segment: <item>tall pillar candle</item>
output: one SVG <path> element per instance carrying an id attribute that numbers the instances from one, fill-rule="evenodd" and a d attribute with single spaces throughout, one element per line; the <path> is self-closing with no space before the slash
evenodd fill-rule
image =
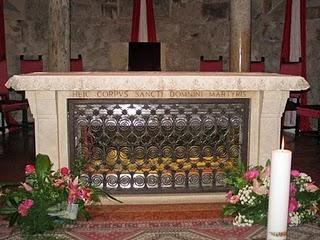
<path id="1" fill-rule="evenodd" d="M 292 154 L 289 150 L 280 149 L 272 151 L 271 169 L 270 178 L 269 202 L 268 213 L 268 217 L 267 240 L 283 240 L 287 239 L 288 212 L 289 199 L 290 181 L 291 164 Z"/>

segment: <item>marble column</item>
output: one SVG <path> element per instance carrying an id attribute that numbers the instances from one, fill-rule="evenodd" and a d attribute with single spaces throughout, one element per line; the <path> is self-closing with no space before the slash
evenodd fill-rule
<path id="1" fill-rule="evenodd" d="M 48 71 L 57 72 L 68 72 L 70 69 L 70 0 L 49 0 L 49 44 L 48 67 Z"/>
<path id="2" fill-rule="evenodd" d="M 231 7 L 230 14 L 230 72 L 246 72 L 250 71 L 250 66 L 251 44 L 251 0 L 230 0 Z"/>

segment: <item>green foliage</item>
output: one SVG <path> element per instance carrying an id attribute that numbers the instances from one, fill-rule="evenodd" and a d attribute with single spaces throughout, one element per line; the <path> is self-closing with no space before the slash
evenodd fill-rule
<path id="1" fill-rule="evenodd" d="M 80 178 L 82 170 L 84 169 L 85 165 L 86 162 L 84 157 L 81 157 L 81 158 L 74 160 L 71 165 L 71 170 L 74 176 L 79 176 Z"/>
<path id="2" fill-rule="evenodd" d="M 10 226 L 17 224 L 20 228 L 25 237 L 36 234 L 41 234 L 55 229 L 55 227 L 71 222 L 76 218 L 77 210 L 79 214 L 87 219 L 90 217 L 84 205 L 101 201 L 99 197 L 107 195 L 99 189 L 92 187 L 87 187 L 78 181 L 78 177 L 71 176 L 69 168 L 62 168 L 55 172 L 51 170 L 52 165 L 48 156 L 40 154 L 36 156 L 35 165 L 26 165 L 26 178 L 25 182 L 18 186 L 0 186 L 3 193 L 1 200 L 1 204 L 0 214 L 5 215 L 9 221 Z M 67 210 L 67 206 L 76 205 L 74 209 Z"/>
<path id="3" fill-rule="evenodd" d="M 47 155 L 39 154 L 36 157 L 36 162 L 35 166 L 36 168 L 36 172 L 37 176 L 40 181 L 45 181 L 44 177 L 45 178 L 47 176 L 51 169 L 51 163 L 49 157 Z"/>
<path id="4" fill-rule="evenodd" d="M 237 166 L 227 176 L 226 183 L 230 190 L 227 194 L 227 203 L 224 207 L 224 216 L 235 216 L 234 225 L 241 226 L 249 226 L 253 224 L 267 224 L 268 202 L 268 195 L 270 180 L 270 161 L 268 161 L 265 167 L 260 166 L 250 167 L 246 170 L 243 164 L 239 161 Z M 289 224 L 293 226 L 314 221 L 317 219 L 318 207 L 320 200 L 320 189 L 314 184 L 309 176 L 294 169 L 291 178 L 289 205 Z"/>
<path id="5" fill-rule="evenodd" d="M 235 191 L 237 191 L 247 185 L 247 181 L 243 178 L 243 176 L 245 172 L 245 167 L 242 161 L 238 160 L 237 164 L 228 174 L 227 172 L 227 176 L 225 180 L 227 186 L 232 188 Z"/>

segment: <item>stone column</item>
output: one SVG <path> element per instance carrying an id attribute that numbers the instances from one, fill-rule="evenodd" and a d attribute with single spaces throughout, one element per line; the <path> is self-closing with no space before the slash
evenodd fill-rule
<path id="1" fill-rule="evenodd" d="M 49 44 L 48 67 L 48 71 L 57 72 L 70 72 L 70 0 L 49 0 Z"/>
<path id="2" fill-rule="evenodd" d="M 250 71 L 251 43 L 251 0 L 230 0 L 231 7 L 230 16 L 230 72 L 246 72 Z"/>

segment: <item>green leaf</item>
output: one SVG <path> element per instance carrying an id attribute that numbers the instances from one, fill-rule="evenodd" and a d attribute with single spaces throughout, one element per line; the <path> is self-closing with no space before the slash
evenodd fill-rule
<path id="1" fill-rule="evenodd" d="M 36 172 L 37 176 L 43 179 L 50 170 L 51 168 L 51 163 L 48 155 L 38 154 L 36 157 Z"/>
<path id="2" fill-rule="evenodd" d="M 108 193 L 105 194 L 109 197 L 107 198 L 109 198 L 117 202 L 122 203 L 123 203 L 123 202 L 117 199 Z"/>
<path id="3" fill-rule="evenodd" d="M 8 206 L 12 206 L 16 208 L 18 207 L 18 205 L 19 199 L 16 197 L 10 197 L 9 199 L 8 197 L 7 204 Z"/>
<path id="4" fill-rule="evenodd" d="M 266 166 L 265 164 L 266 168 L 267 166 L 271 166 L 271 162 L 269 158 L 266 162 Z"/>
<path id="5" fill-rule="evenodd" d="M 83 217 L 84 217 L 86 221 L 90 220 L 90 218 L 91 218 L 89 213 L 84 209 L 83 209 L 78 213 Z"/>
<path id="6" fill-rule="evenodd" d="M 9 227 L 12 227 L 16 222 L 19 216 L 19 214 L 20 213 L 16 212 L 15 213 L 11 215 L 9 222 Z"/>
<path id="7" fill-rule="evenodd" d="M 17 210 L 16 208 L 12 207 L 4 207 L 0 209 L 0 214 L 5 215 L 7 215 L 15 213 Z"/>
<path id="8" fill-rule="evenodd" d="M 226 205 L 223 210 L 224 210 L 224 214 L 225 216 L 229 216 L 234 215 L 237 211 L 237 209 L 235 205 Z"/>
<path id="9" fill-rule="evenodd" d="M 238 162 L 239 168 L 239 172 L 241 175 L 245 173 L 246 169 L 246 167 L 242 161 L 240 159 Z"/>
<path id="10" fill-rule="evenodd" d="M 239 189 L 240 189 L 246 186 L 247 183 L 246 180 L 241 177 L 236 177 L 235 180 L 235 186 Z"/>

